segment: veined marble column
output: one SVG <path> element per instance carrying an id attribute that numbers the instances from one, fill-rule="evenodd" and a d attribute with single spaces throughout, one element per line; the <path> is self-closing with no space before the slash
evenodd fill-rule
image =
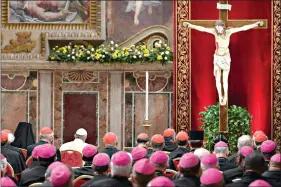
<path id="1" fill-rule="evenodd" d="M 44 127 L 48 127 L 52 128 L 52 71 L 39 71 L 39 84 L 40 98 L 39 97 L 40 104 L 40 109 L 39 107 L 40 115 L 40 128 Z"/>
<path id="2" fill-rule="evenodd" d="M 115 133 L 117 135 L 118 139 L 118 148 L 120 149 L 122 145 L 121 146 L 122 138 L 122 92 L 122 72 L 110 72 L 110 123 L 109 127 L 110 131 Z"/>

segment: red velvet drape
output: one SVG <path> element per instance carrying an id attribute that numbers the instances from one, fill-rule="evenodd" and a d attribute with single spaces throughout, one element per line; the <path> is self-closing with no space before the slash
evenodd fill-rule
<path id="1" fill-rule="evenodd" d="M 229 4 L 232 4 L 232 9 L 229 13 L 229 19 L 268 19 L 268 29 L 255 29 L 242 32 L 232 35 L 230 44 L 231 64 L 231 69 L 229 79 L 229 105 L 236 105 L 247 108 L 253 117 L 252 124 L 252 131 L 259 130 L 263 130 L 270 136 L 271 124 L 271 14 L 271 0 L 250 1 L 245 1 L 229 0 Z M 196 31 L 191 31 L 191 83 L 191 96 L 192 108 L 191 112 L 192 122 L 192 129 L 199 129 L 201 123 L 199 119 L 199 112 L 203 111 L 205 106 L 214 104 L 218 101 L 213 72 L 213 54 L 215 49 L 214 36 Z M 191 19 L 195 20 L 210 19 L 218 19 L 219 14 L 216 5 L 217 1 L 191 1 Z"/>

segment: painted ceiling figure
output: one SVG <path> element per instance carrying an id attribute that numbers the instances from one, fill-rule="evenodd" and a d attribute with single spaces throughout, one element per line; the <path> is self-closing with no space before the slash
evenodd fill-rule
<path id="1" fill-rule="evenodd" d="M 230 65 L 231 59 L 229 50 L 230 36 L 235 33 L 237 32 L 244 31 L 263 25 L 262 21 L 257 22 L 253 24 L 247 25 L 241 27 L 233 28 L 226 28 L 225 22 L 221 20 L 217 20 L 219 21 L 216 21 L 215 28 L 207 28 L 200 26 L 194 25 L 188 22 L 184 22 L 184 26 L 203 32 L 206 32 L 214 35 L 215 36 L 216 48 L 214 55 L 214 75 L 216 79 L 216 85 L 219 97 L 219 101 L 222 106 L 226 105 L 227 101 L 228 85 L 228 77 L 230 70 Z M 222 94 L 221 83 L 221 72 L 223 76 L 223 91 L 224 95 Z"/>

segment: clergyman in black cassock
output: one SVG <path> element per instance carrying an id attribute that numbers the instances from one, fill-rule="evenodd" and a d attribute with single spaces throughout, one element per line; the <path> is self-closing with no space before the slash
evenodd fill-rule
<path id="1" fill-rule="evenodd" d="M 48 142 L 43 140 L 42 140 L 38 141 L 38 142 L 27 147 L 27 158 L 29 158 L 32 154 L 33 149 L 37 146 L 44 144 L 48 144 Z M 56 156 L 57 156 L 56 160 L 61 161 L 61 154 L 59 149 L 56 149 Z"/>

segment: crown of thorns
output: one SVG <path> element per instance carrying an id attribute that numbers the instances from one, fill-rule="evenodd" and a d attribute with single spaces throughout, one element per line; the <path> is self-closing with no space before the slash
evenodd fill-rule
<path id="1" fill-rule="evenodd" d="M 225 27 L 225 22 L 221 20 L 217 20 L 215 24 L 215 26 L 221 26 Z"/>

